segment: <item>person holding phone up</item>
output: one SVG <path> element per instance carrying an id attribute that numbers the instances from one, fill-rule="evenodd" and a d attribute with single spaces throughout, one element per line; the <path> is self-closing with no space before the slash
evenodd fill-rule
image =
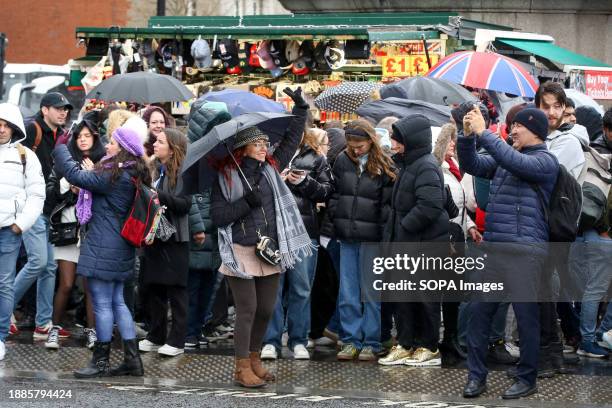
<path id="1" fill-rule="evenodd" d="M 286 303 L 289 341 L 287 346 L 292 350 L 295 359 L 310 359 L 307 347 L 311 319 L 310 308 L 310 297 L 316 269 L 317 252 L 315 248 L 312 255 L 305 258 L 287 273 L 281 276 L 275 308 L 264 339 L 264 347 L 261 354 L 261 359 L 276 359 L 282 347 L 281 339 L 285 318 L 284 303 Z M 326 159 L 327 148 L 329 140 L 325 131 L 318 129 L 307 129 L 297 152 L 292 160 L 288 169 L 283 172 L 282 176 L 293 195 L 314 248 L 319 236 L 316 204 L 327 201 L 333 191 L 331 172 Z M 288 280 L 285 290 L 284 279 Z"/>

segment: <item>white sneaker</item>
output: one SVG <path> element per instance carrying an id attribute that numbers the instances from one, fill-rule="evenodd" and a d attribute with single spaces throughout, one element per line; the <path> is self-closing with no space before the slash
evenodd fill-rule
<path id="1" fill-rule="evenodd" d="M 319 338 L 314 340 L 314 345 L 317 346 L 329 347 L 332 346 L 332 347 L 336 345 L 336 341 L 324 336 L 324 337 Z"/>
<path id="2" fill-rule="evenodd" d="M 315 343 L 314 340 L 309 338 L 307 343 L 306 348 L 313 348 L 315 347 Z"/>
<path id="3" fill-rule="evenodd" d="M 260 357 L 262 360 L 275 360 L 278 358 L 278 354 L 274 345 L 270 344 L 266 344 L 263 348 L 261 352 Z"/>
<path id="4" fill-rule="evenodd" d="M 58 326 L 54 326 L 49 330 L 47 340 L 44 345 L 46 349 L 55 349 L 55 350 L 59 349 L 60 345 L 59 344 L 59 328 Z"/>
<path id="5" fill-rule="evenodd" d="M 293 349 L 294 359 L 299 360 L 308 360 L 310 359 L 310 355 L 308 351 L 305 346 L 301 344 L 297 344 Z"/>
<path id="6" fill-rule="evenodd" d="M 139 341 L 139 351 L 148 352 L 153 351 L 157 351 L 162 346 L 153 343 L 146 339 Z"/>
<path id="7" fill-rule="evenodd" d="M 0 361 L 4 359 L 5 355 L 5 345 L 4 341 L 0 341 Z"/>
<path id="8" fill-rule="evenodd" d="M 612 330 L 610 330 L 602 334 L 603 343 L 604 341 L 606 344 L 607 345 L 603 347 L 605 347 L 611 350 L 612 350 Z"/>
<path id="9" fill-rule="evenodd" d="M 165 344 L 159 348 L 157 352 L 162 355 L 169 356 L 177 356 L 184 353 L 184 349 L 182 348 L 178 348 L 171 346 L 167 344 Z"/>
<path id="10" fill-rule="evenodd" d="M 513 343 L 509 342 L 505 342 L 505 347 L 508 352 L 511 356 L 515 358 L 519 358 L 520 356 L 520 348 Z"/>

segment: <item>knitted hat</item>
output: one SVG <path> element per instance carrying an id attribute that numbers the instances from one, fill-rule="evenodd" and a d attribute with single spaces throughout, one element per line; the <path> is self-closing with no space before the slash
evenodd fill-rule
<path id="1" fill-rule="evenodd" d="M 148 127 L 145 121 L 141 118 L 135 115 L 126 120 L 124 124 L 120 127 L 132 129 L 139 135 L 142 144 L 145 144 L 148 140 L 149 136 Z"/>
<path id="2" fill-rule="evenodd" d="M 112 135 L 113 139 L 117 141 L 121 146 L 124 149 L 133 155 L 141 158 L 144 154 L 144 148 L 141 139 L 136 131 L 129 128 L 121 127 L 114 131 Z"/>
<path id="3" fill-rule="evenodd" d="M 264 140 L 269 141 L 268 136 L 262 132 L 256 127 L 252 126 L 254 127 L 249 127 L 245 129 L 238 132 L 235 138 L 234 145 L 234 150 L 242 147 L 257 140 Z"/>
<path id="4" fill-rule="evenodd" d="M 513 123 L 519 123 L 525 127 L 539 138 L 544 141 L 546 140 L 548 133 L 548 121 L 546 116 L 541 110 L 534 108 L 528 108 L 522 110 L 516 114 L 514 118 Z"/>

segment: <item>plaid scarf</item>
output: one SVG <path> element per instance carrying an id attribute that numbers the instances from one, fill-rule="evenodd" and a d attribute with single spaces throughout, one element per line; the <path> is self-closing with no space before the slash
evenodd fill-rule
<path id="1" fill-rule="evenodd" d="M 282 272 L 294 267 L 296 262 L 302 260 L 301 256 L 312 256 L 314 247 L 307 232 L 293 195 L 281 178 L 279 173 L 267 163 L 264 168 L 263 174 L 273 191 L 274 198 L 278 245 L 281 255 L 281 268 Z M 219 247 L 222 262 L 238 277 L 248 279 L 253 278 L 245 271 L 241 270 L 234 254 L 232 234 L 232 224 L 218 229 Z M 244 196 L 244 189 L 241 178 L 237 170 L 233 169 L 230 174 L 231 182 L 229 186 L 223 174 L 219 173 L 219 182 L 223 196 L 229 202 L 234 202 Z"/>

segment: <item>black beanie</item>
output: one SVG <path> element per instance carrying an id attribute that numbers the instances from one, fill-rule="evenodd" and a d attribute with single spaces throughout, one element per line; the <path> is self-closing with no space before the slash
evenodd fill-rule
<path id="1" fill-rule="evenodd" d="M 544 141 L 546 140 L 548 133 L 548 121 L 546 116 L 541 110 L 534 108 L 528 108 L 522 110 L 516 114 L 514 118 L 513 123 L 519 123 L 527 128 L 539 138 Z"/>

